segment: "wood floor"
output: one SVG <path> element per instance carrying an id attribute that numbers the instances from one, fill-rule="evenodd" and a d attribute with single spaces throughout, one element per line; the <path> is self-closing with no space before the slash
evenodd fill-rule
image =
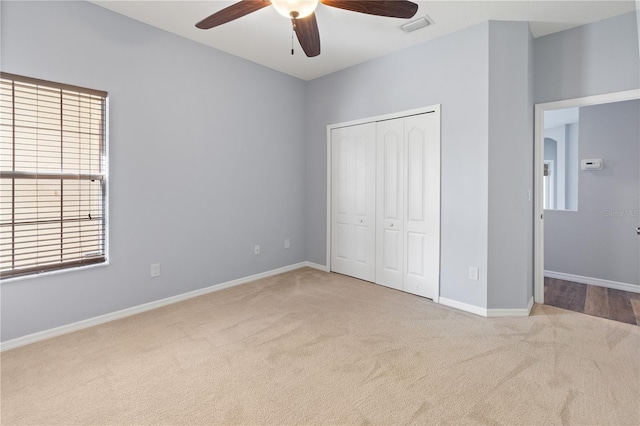
<path id="1" fill-rule="evenodd" d="M 545 277 L 544 288 L 544 303 L 553 306 L 573 311 L 635 325 L 640 325 L 640 294 L 602 287 Z"/>

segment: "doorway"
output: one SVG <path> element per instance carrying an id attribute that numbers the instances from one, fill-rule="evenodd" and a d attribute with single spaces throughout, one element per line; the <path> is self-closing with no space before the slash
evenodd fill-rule
<path id="1" fill-rule="evenodd" d="M 536 303 L 545 303 L 545 286 L 550 304 L 564 295 L 567 299 L 564 307 L 598 316 L 607 316 L 605 311 L 616 312 L 624 303 L 630 311 L 632 319 L 640 319 L 640 236 L 635 229 L 640 226 L 640 197 L 638 112 L 626 113 L 638 109 L 640 89 L 536 105 L 535 150 L 534 294 Z M 575 121 L 556 121 L 570 110 L 577 116 L 580 109 L 580 125 Z M 557 152 L 545 152 L 545 147 L 556 147 Z M 550 178 L 552 160 L 555 184 Z M 626 115 L 631 115 L 628 122 L 619 121 Z M 605 310 L 598 300 L 611 305 Z"/>

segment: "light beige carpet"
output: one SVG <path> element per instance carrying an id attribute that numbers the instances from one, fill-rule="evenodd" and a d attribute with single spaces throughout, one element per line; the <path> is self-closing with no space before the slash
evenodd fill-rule
<path id="1" fill-rule="evenodd" d="M 640 327 L 538 305 L 529 318 L 487 319 L 438 305 L 428 300 L 336 274 L 302 269 L 5 352 L 1 356 L 1 424 L 407 424 L 640 424 Z"/>

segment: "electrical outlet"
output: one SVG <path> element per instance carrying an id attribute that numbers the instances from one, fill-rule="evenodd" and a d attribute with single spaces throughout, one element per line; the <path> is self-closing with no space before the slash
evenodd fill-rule
<path id="1" fill-rule="evenodd" d="M 158 263 L 154 264 L 151 264 L 150 271 L 150 276 L 153 278 L 160 276 L 160 264 Z"/>
<path id="2" fill-rule="evenodd" d="M 470 266 L 469 269 L 468 274 L 468 278 L 471 280 L 475 280 L 476 282 L 479 278 L 479 268 L 477 267 Z"/>
<path id="3" fill-rule="evenodd" d="M 254 248 L 254 254 L 256 255 L 260 255 L 261 251 L 260 245 L 255 245 Z"/>
<path id="4" fill-rule="evenodd" d="M 290 239 L 288 238 L 284 240 L 284 247 L 285 249 L 289 249 L 290 247 Z"/>

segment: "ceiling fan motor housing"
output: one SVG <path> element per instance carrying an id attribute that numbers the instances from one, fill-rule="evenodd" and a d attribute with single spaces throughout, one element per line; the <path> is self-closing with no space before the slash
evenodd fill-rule
<path id="1" fill-rule="evenodd" d="M 309 16 L 314 12 L 318 4 L 318 0 L 272 0 L 271 2 L 278 13 L 288 18 L 299 19 Z"/>

